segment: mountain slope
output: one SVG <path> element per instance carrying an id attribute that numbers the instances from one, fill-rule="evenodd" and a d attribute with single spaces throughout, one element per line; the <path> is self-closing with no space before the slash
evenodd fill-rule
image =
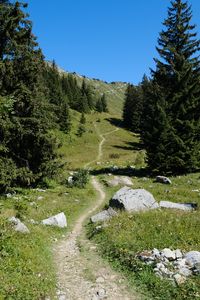
<path id="1" fill-rule="evenodd" d="M 79 85 L 81 85 L 83 80 L 85 80 L 88 85 L 90 85 L 93 91 L 97 96 L 97 97 L 103 95 L 101 94 L 105 93 L 108 105 L 109 112 L 114 115 L 121 116 L 124 100 L 125 92 L 127 87 L 127 83 L 123 82 L 113 82 L 109 83 L 95 78 L 89 78 L 85 76 L 79 75 L 80 74 L 74 72 L 72 73 L 66 71 L 61 68 L 61 67 L 57 66 L 58 70 L 60 74 L 69 74 L 75 77 Z M 51 64 L 51 61 L 46 63 Z"/>

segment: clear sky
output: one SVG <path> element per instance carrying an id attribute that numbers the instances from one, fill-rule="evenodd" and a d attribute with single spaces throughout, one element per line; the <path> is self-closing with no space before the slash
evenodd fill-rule
<path id="1" fill-rule="evenodd" d="M 158 34 L 163 27 L 162 23 L 167 14 L 167 8 L 170 4 L 170 0 L 27 0 L 30 18 L 33 22 L 33 29 L 34 33 L 37 37 L 46 59 L 51 60 L 55 59 L 56 63 L 65 70 L 78 73 L 93 78 L 97 78 L 109 81 L 124 81 L 136 84 L 140 82 L 144 73 L 149 74 L 149 68 L 154 66 L 153 57 L 157 56 L 156 49 Z M 197 26 L 198 37 L 200 38 L 200 0 L 189 0 L 193 11 L 193 21 Z"/>

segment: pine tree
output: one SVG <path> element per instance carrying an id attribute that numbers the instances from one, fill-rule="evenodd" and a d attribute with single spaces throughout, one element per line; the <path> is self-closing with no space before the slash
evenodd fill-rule
<path id="1" fill-rule="evenodd" d="M 9 180 L 7 186 L 15 184 L 28 185 L 39 180 L 45 176 L 51 175 L 55 169 L 56 149 L 57 144 L 48 131 L 51 125 L 48 119 L 48 105 L 45 98 L 41 84 L 42 78 L 42 72 L 44 67 L 43 56 L 32 33 L 32 25 L 27 15 L 24 11 L 27 5 L 18 2 L 11 4 L 7 1 L 1 1 L 0 6 L 0 83 L 0 95 L 11 103 L 8 111 L 3 101 L 0 106 L 3 112 L 0 116 L 0 131 L 2 132 L 1 141 L 3 147 L 0 152 L 0 162 L 1 166 L 5 166 L 6 161 L 15 168 L 16 172 Z"/>
<path id="2" fill-rule="evenodd" d="M 82 111 L 80 122 L 81 124 L 85 124 L 86 122 L 86 118 L 84 113 Z"/>
<path id="3" fill-rule="evenodd" d="M 180 0 L 173 0 L 168 11 L 168 16 L 164 23 L 166 29 L 161 32 L 159 37 L 157 50 L 162 60 L 156 59 L 156 70 L 152 72 L 152 80 L 151 87 L 147 93 L 146 110 L 149 110 L 148 117 L 144 122 L 142 138 L 147 148 L 147 153 L 148 163 L 151 169 L 171 173 L 181 173 L 194 171 L 200 167 L 200 117 L 199 113 L 200 99 L 200 87 L 199 83 L 200 79 L 199 73 L 200 67 L 198 56 L 200 48 L 200 41 L 196 39 L 196 35 L 193 31 L 195 26 L 189 24 L 192 17 L 191 8 L 188 3 Z"/>
<path id="4" fill-rule="evenodd" d="M 105 94 L 103 94 L 101 98 L 103 112 L 108 112 L 108 108 L 107 101 Z"/>
<path id="5" fill-rule="evenodd" d="M 129 84 L 126 91 L 124 106 L 123 111 L 123 121 L 125 126 L 134 132 L 140 132 L 141 126 L 141 118 L 143 107 L 143 103 L 142 90 L 141 86 L 134 86 Z"/>
<path id="6" fill-rule="evenodd" d="M 98 112 L 102 113 L 103 111 L 103 107 L 101 98 L 99 98 L 96 103 L 96 106 L 95 107 L 97 112 Z"/>

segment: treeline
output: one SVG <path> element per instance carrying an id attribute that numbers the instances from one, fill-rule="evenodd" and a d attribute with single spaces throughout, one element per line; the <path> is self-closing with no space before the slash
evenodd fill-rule
<path id="1" fill-rule="evenodd" d="M 84 81 L 80 88 L 75 79 L 71 76 L 60 75 L 55 64 L 49 65 L 44 61 L 44 57 L 35 37 L 32 32 L 32 24 L 26 11 L 27 5 L 23 3 L 16 2 L 14 3 L 8 0 L 0 0 L 0 192 L 4 192 L 14 186 L 29 186 L 34 185 L 54 175 L 60 165 L 59 158 L 56 153 L 60 143 L 52 133 L 52 129 L 56 128 L 62 130 L 67 133 L 70 131 L 70 113 L 69 108 L 75 109 L 80 112 L 88 113 L 92 110 L 96 110 L 98 100 Z"/>
<path id="2" fill-rule="evenodd" d="M 145 76 L 139 86 L 129 85 L 127 89 L 123 115 L 124 124 L 133 131 L 140 133 L 142 142 L 147 154 L 147 162 L 150 169 L 155 172 L 161 172 L 167 174 L 177 174 L 191 172 L 199 170 L 200 166 L 200 63 L 199 59 L 200 41 L 198 40 L 194 31 L 195 26 L 190 24 L 192 16 L 191 8 L 188 3 L 180 0 L 173 0 L 168 10 L 168 14 L 167 18 L 164 22 L 165 29 L 160 33 L 157 50 L 161 59 L 155 59 L 156 66 L 155 70 L 151 70 L 151 75 L 148 80 Z"/>

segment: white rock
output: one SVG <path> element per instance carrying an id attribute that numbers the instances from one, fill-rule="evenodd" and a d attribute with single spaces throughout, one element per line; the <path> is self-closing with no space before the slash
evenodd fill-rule
<path id="1" fill-rule="evenodd" d="M 186 279 L 185 277 L 179 274 L 175 274 L 174 277 L 174 279 L 177 285 L 183 285 L 181 284 L 185 283 Z"/>
<path id="2" fill-rule="evenodd" d="M 67 180 L 67 181 L 69 184 L 73 184 L 73 176 L 69 176 Z"/>
<path id="3" fill-rule="evenodd" d="M 106 280 L 102 277 L 98 277 L 96 280 L 96 283 L 104 283 L 105 281 Z"/>
<path id="4" fill-rule="evenodd" d="M 117 186 L 121 184 L 122 185 L 132 186 L 133 185 L 132 181 L 129 177 L 123 176 L 115 176 L 114 178 L 108 181 L 107 182 L 108 185 L 113 187 Z"/>
<path id="5" fill-rule="evenodd" d="M 37 187 L 36 191 L 41 192 L 46 192 L 46 190 L 38 188 Z"/>
<path id="6" fill-rule="evenodd" d="M 184 276 L 187 277 L 192 275 L 192 271 L 185 266 L 181 267 L 180 267 L 178 271 L 179 274 Z"/>
<path id="7" fill-rule="evenodd" d="M 186 265 L 187 264 L 188 265 L 192 268 L 200 268 L 200 252 L 196 251 L 191 251 L 185 254 Z"/>
<path id="8" fill-rule="evenodd" d="M 7 193 L 6 196 L 8 198 L 12 198 L 12 194 L 11 193 Z"/>
<path id="9" fill-rule="evenodd" d="M 176 259 L 181 259 L 183 257 L 182 253 L 180 249 L 176 249 L 175 252 Z"/>
<path id="10" fill-rule="evenodd" d="M 160 256 L 160 251 L 158 249 L 154 248 L 152 251 L 153 256 L 157 258 L 161 257 Z"/>
<path id="11" fill-rule="evenodd" d="M 132 189 L 126 186 L 121 189 L 114 195 L 110 201 L 110 206 L 126 210 L 127 211 L 143 211 L 153 209 L 155 209 L 159 207 L 158 203 L 154 199 L 153 195 L 144 189 Z"/>
<path id="12" fill-rule="evenodd" d="M 160 205 L 161 208 L 177 209 L 179 210 L 190 211 L 194 210 L 194 209 L 191 204 L 180 203 L 176 203 L 168 201 L 161 201 L 159 205 Z"/>
<path id="13" fill-rule="evenodd" d="M 166 248 L 161 251 L 161 256 L 162 256 L 168 259 L 169 260 L 175 260 L 176 259 L 176 255 L 174 250 L 173 252 L 171 249 L 168 248 Z"/>
<path id="14" fill-rule="evenodd" d="M 183 267 L 185 267 L 186 263 L 186 259 L 184 258 L 182 259 L 177 259 L 174 263 L 174 265 L 178 267 L 178 268 Z"/>
<path id="15" fill-rule="evenodd" d="M 11 217 L 10 219 L 9 217 L 9 220 L 14 226 L 15 231 L 23 233 L 30 233 L 30 232 L 26 225 L 19 220 L 19 219 L 15 217 Z"/>
<path id="16" fill-rule="evenodd" d="M 37 199 L 39 201 L 44 199 L 44 197 L 42 196 L 38 196 Z"/>
<path id="17" fill-rule="evenodd" d="M 30 219 L 30 221 L 29 222 L 34 225 L 36 225 L 40 223 L 34 220 L 35 219 Z"/>
<path id="18" fill-rule="evenodd" d="M 162 183 L 167 184 L 171 184 L 172 183 L 170 179 L 168 177 L 162 176 L 157 176 L 156 179 L 156 181 Z"/>
<path id="19" fill-rule="evenodd" d="M 91 222 L 93 223 L 106 221 L 108 220 L 117 214 L 117 212 L 110 207 L 109 209 L 108 207 L 108 209 L 101 212 L 91 217 Z"/>
<path id="20" fill-rule="evenodd" d="M 52 216 L 46 219 L 42 220 L 42 224 L 46 225 L 55 226 L 62 228 L 67 227 L 67 220 L 65 214 L 62 212 L 54 216 Z"/>

